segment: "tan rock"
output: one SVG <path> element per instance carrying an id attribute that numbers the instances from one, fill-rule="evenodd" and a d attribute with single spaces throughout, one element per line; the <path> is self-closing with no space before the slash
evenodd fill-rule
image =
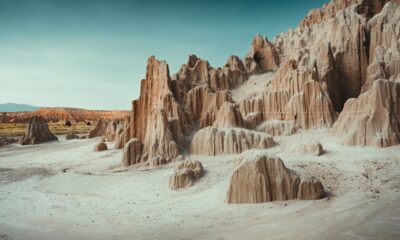
<path id="1" fill-rule="evenodd" d="M 290 153 L 299 154 L 310 155 L 319 156 L 323 154 L 324 152 L 323 147 L 321 143 L 315 140 L 314 140 L 303 143 L 299 143 L 293 146 L 290 146 L 288 150 Z"/>
<path id="2" fill-rule="evenodd" d="M 312 128 L 331 127 L 336 119 L 336 113 L 333 108 L 332 103 L 326 91 L 326 85 L 321 85 L 317 82 L 312 80 L 307 82 L 303 85 L 302 92 L 293 96 L 290 100 L 286 106 L 285 121 L 294 121 L 296 125 L 298 125 L 305 129 Z"/>
<path id="3" fill-rule="evenodd" d="M 297 132 L 297 128 L 293 122 L 284 121 L 278 120 L 270 120 L 265 122 L 261 125 L 258 128 L 259 131 L 262 131 L 269 135 L 274 136 L 289 136 Z"/>
<path id="4" fill-rule="evenodd" d="M 102 151 L 107 150 L 107 144 L 103 141 L 101 141 L 101 142 L 95 145 L 94 151 L 99 152 L 97 151 Z"/>
<path id="5" fill-rule="evenodd" d="M 207 127 L 198 131 L 191 142 L 190 151 L 192 154 L 207 155 L 220 155 L 237 154 L 250 149 L 263 149 L 271 147 L 275 145 L 273 138 L 263 133 L 238 128 L 226 129 L 218 129 L 214 127 Z"/>
<path id="6" fill-rule="evenodd" d="M 188 160 L 178 164 L 174 172 L 170 177 L 169 183 L 169 187 L 174 190 L 182 188 L 187 188 L 193 185 L 196 180 L 198 179 L 202 176 L 204 171 L 201 162 L 193 160 Z"/>
<path id="7" fill-rule="evenodd" d="M 163 61 L 159 61 L 154 57 L 149 57 L 146 75 L 146 79 L 141 81 L 141 91 L 139 99 L 133 101 L 133 106 L 132 113 L 130 120 L 129 132 L 130 136 L 126 139 L 136 138 L 143 143 L 143 161 L 152 161 L 153 158 L 159 155 L 165 158 L 168 162 L 179 154 L 179 145 L 184 143 L 184 134 L 187 134 L 191 128 L 191 117 L 177 100 L 172 89 L 172 85 L 168 65 Z M 130 163 L 135 161 L 126 161 Z"/>
<path id="8" fill-rule="evenodd" d="M 239 110 L 235 108 L 235 105 L 229 102 L 225 102 L 221 107 L 218 112 L 213 126 L 217 128 L 227 128 L 240 127 L 244 127 L 245 125 L 244 121 Z"/>
<path id="9" fill-rule="evenodd" d="M 58 138 L 50 132 L 50 131 L 47 124 L 43 118 L 39 117 L 33 117 L 27 123 L 25 132 L 23 136 L 18 142 L 22 145 L 26 145 L 43 143 L 53 141 L 58 141 Z"/>
<path id="10" fill-rule="evenodd" d="M 125 145 L 124 150 L 122 165 L 126 167 L 134 164 L 140 163 L 142 158 L 142 154 L 143 146 L 141 142 L 138 139 L 134 138 L 130 140 L 129 140 L 127 144 Z"/>
<path id="11" fill-rule="evenodd" d="M 275 70 L 279 67 L 279 56 L 276 50 L 274 45 L 265 38 L 258 34 L 253 40 L 252 45 L 250 52 L 246 55 L 246 66 L 247 70 L 250 74 L 259 73 Z"/>
<path id="12" fill-rule="evenodd" d="M 312 177 L 304 178 L 300 176 L 296 173 L 286 168 L 282 160 L 277 157 L 264 155 L 256 155 L 245 158 L 239 166 L 234 171 L 231 178 L 226 201 L 229 203 L 260 203 L 274 201 L 281 201 L 295 199 L 304 200 L 319 199 L 324 196 L 324 189 L 321 183 Z"/>
<path id="13" fill-rule="evenodd" d="M 375 80 L 371 89 L 362 94 L 356 99 L 350 99 L 346 102 L 344 107 L 332 129 L 332 134 L 341 138 L 343 143 L 349 145 L 354 145 L 386 147 L 399 144 L 400 138 L 400 81 L 382 80 Z"/>
<path id="14" fill-rule="evenodd" d="M 117 135 L 117 131 L 120 131 L 124 124 L 121 120 L 117 119 L 116 119 L 109 122 L 107 127 L 105 133 L 104 137 L 106 141 L 115 141 Z"/>
<path id="15" fill-rule="evenodd" d="M 123 126 L 119 124 L 117 127 L 115 141 L 115 147 L 116 149 L 120 149 L 124 148 L 125 144 L 125 143 L 129 142 L 130 138 L 130 124 L 129 119 L 125 120 L 125 121 Z"/>
<path id="16" fill-rule="evenodd" d="M 103 136 L 105 135 L 108 124 L 109 123 L 106 120 L 102 119 L 99 120 L 98 120 L 95 127 L 89 132 L 88 137 L 89 138 L 91 138 Z"/>

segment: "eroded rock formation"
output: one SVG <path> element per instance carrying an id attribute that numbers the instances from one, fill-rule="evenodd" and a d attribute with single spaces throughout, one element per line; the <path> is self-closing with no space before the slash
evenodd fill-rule
<path id="1" fill-rule="evenodd" d="M 310 155 L 319 156 L 323 154 L 324 152 L 322 144 L 318 141 L 314 140 L 310 140 L 312 141 L 308 141 L 301 143 L 299 143 L 289 147 L 288 150 L 291 153 L 297 154 Z"/>
<path id="2" fill-rule="evenodd" d="M 297 130 L 297 128 L 293 122 L 284 121 L 276 120 L 265 121 L 262 125 L 261 124 L 258 128 L 259 131 L 262 131 L 272 136 L 288 136 L 294 134 Z"/>
<path id="3" fill-rule="evenodd" d="M 121 129 L 122 129 L 124 125 L 123 121 L 122 121 L 118 119 L 115 119 L 109 122 L 104 134 L 104 137 L 106 141 L 113 141 L 116 139 L 117 135 L 121 133 Z"/>
<path id="4" fill-rule="evenodd" d="M 321 182 L 309 176 L 302 176 L 286 168 L 282 160 L 277 157 L 264 155 L 256 155 L 245 158 L 242 162 L 234 171 L 231 177 L 226 199 L 227 203 L 260 203 L 274 201 L 281 201 L 293 199 L 306 200 L 319 199 L 324 196 L 324 189 Z"/>
<path id="5" fill-rule="evenodd" d="M 39 117 L 32 117 L 28 122 L 26 126 L 25 134 L 24 135 L 19 141 L 20 144 L 23 145 L 37 144 L 47 142 L 53 141 L 57 141 L 59 139 L 53 134 L 52 134 L 48 127 L 48 126 L 44 119 Z"/>
<path id="6" fill-rule="evenodd" d="M 224 129 L 220 129 L 213 127 L 207 127 L 198 131 L 191 142 L 190 151 L 192 154 L 207 155 L 222 155 L 237 154 L 247 150 L 254 149 L 263 149 L 271 147 L 275 145 L 272 137 L 264 133 L 238 128 Z"/>
<path id="7" fill-rule="evenodd" d="M 108 149 L 107 146 L 107 145 L 104 141 L 103 139 L 101 142 L 95 145 L 94 151 L 98 152 L 100 151 L 104 151 Z"/>
<path id="8" fill-rule="evenodd" d="M 201 162 L 194 160 L 187 160 L 185 161 L 180 163 L 176 166 L 175 170 L 171 176 L 170 175 L 169 183 L 169 187 L 174 190 L 182 188 L 187 188 L 193 185 L 195 181 L 201 177 L 202 177 L 204 171 Z"/>
<path id="9" fill-rule="evenodd" d="M 129 165 L 140 163 L 142 159 L 143 146 L 139 139 L 133 138 L 128 141 L 125 146 L 124 149 L 123 162 L 122 160 L 123 166 L 131 166 Z"/>
<path id="10" fill-rule="evenodd" d="M 386 147 L 399 144 L 400 138 L 400 79 L 396 81 L 390 80 L 375 80 L 371 89 L 361 95 L 356 99 L 351 99 L 347 101 L 342 112 L 333 127 L 332 133 L 341 138 L 344 144 L 354 145 Z"/>
<path id="11" fill-rule="evenodd" d="M 108 123 L 106 120 L 100 119 L 101 120 L 97 121 L 96 126 L 89 132 L 88 137 L 89 138 L 91 138 L 103 136 L 105 135 L 107 129 Z"/>
<path id="12" fill-rule="evenodd" d="M 267 134 L 251 131 L 260 130 L 275 135 L 293 134 L 296 129 L 328 128 L 332 127 L 340 112 L 340 119 L 334 128 L 334 134 L 345 139 L 343 143 L 382 146 L 394 145 L 398 140 L 397 111 L 385 103 L 393 100 L 396 106 L 397 94 L 391 87 L 400 74 L 399 27 L 400 17 L 398 1 L 346 0 L 335 0 L 313 11 L 295 28 L 281 34 L 270 40 L 258 35 L 254 38 L 249 52 L 243 61 L 235 56 L 230 56 L 224 66 L 214 69 L 209 62 L 194 55 L 190 55 L 187 63 L 183 64 L 177 73 L 171 76 L 166 62 L 157 60 L 154 56 L 148 59 L 145 79 L 141 81 L 140 97 L 133 101 L 129 123 L 114 129 L 117 149 L 124 148 L 132 138 L 141 143 L 141 153 L 125 154 L 124 164 L 146 163 L 152 165 L 168 163 L 181 154 L 191 153 L 212 155 L 225 154 L 236 154 L 252 148 L 265 148 L 273 145 L 272 139 Z M 355 114 L 356 119 L 365 119 L 364 114 L 365 110 L 384 121 L 374 125 L 377 120 L 371 119 L 370 123 L 355 125 L 349 122 L 349 114 Z M 265 72 L 274 76 L 267 78 L 258 78 L 264 81 L 256 91 L 245 83 L 250 76 Z M 360 112 L 360 101 L 370 103 L 379 91 L 382 96 L 381 105 L 368 106 Z M 233 99 L 232 94 L 239 88 L 243 92 L 242 97 Z M 382 84 L 379 79 L 390 79 L 391 83 Z M 389 113 L 387 118 L 385 114 L 374 112 L 373 109 Z M 367 126 L 365 135 L 360 126 Z M 375 87 L 377 81 L 379 86 Z"/>

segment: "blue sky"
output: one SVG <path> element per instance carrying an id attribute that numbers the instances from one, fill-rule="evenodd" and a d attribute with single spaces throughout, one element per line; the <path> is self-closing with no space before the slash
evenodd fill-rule
<path id="1" fill-rule="evenodd" d="M 248 51 L 253 37 L 258 33 L 272 38 L 279 33 L 295 27 L 310 9 L 322 6 L 326 1 L 322 0 L 304 1 L 212 1 L 204 0 L 200 1 L 116 0 L 112 1 L 98 0 L 65 0 L 0 0 L 0 103 L 10 102 L 23 103 L 39 106 L 61 106 L 94 109 L 130 109 L 131 101 L 139 96 L 140 80 L 144 77 L 147 58 L 153 55 L 168 62 L 171 73 L 176 72 L 182 64 L 186 62 L 189 54 L 194 54 L 209 61 L 212 66 L 222 66 L 231 54 L 243 57 Z"/>

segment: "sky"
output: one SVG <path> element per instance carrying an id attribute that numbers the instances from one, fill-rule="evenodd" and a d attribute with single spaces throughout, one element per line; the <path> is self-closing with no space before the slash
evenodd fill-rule
<path id="1" fill-rule="evenodd" d="M 171 74 L 177 72 L 181 65 L 187 62 L 188 54 L 195 54 L 199 57 L 208 60 L 213 67 L 223 66 L 231 54 L 243 58 L 249 50 L 253 37 L 258 33 L 271 39 L 276 35 L 296 27 L 303 17 L 313 8 L 321 7 L 328 0 L 292 1 L 259 1 L 253 0 L 231 1 L 203 0 L 199 1 L 123 0 L 0 0 L 0 103 L 13 102 L 45 107 L 74 107 L 92 109 L 130 109 L 132 100 L 139 97 L 140 81 L 145 77 L 146 63 L 149 56 L 153 55 L 169 64 Z"/>

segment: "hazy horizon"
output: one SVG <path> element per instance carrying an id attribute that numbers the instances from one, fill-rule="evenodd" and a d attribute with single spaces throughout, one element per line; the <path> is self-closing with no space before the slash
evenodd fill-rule
<path id="1" fill-rule="evenodd" d="M 154 1 L 150 3 L 146 1 L 44 1 L 0 0 L 0 96 L 0 103 L 15 103 L 46 107 L 69 107 L 91 109 L 130 109 L 132 100 L 138 97 L 140 88 L 140 80 L 144 78 L 147 58 L 153 54 L 159 59 L 166 60 L 170 67 L 171 74 L 176 72 L 182 64 L 186 62 L 189 54 L 194 54 L 209 61 L 212 66 L 216 67 L 224 65 L 229 55 L 236 55 L 243 58 L 248 51 L 253 37 L 258 33 L 271 38 L 291 27 L 295 28 L 301 19 L 313 8 L 322 6 L 327 1 L 319 0 L 310 2 L 288 1 L 286 5 L 281 2 L 251 1 L 242 2 L 230 1 L 213 2 L 209 1 L 196 2 L 182 1 Z"/>

